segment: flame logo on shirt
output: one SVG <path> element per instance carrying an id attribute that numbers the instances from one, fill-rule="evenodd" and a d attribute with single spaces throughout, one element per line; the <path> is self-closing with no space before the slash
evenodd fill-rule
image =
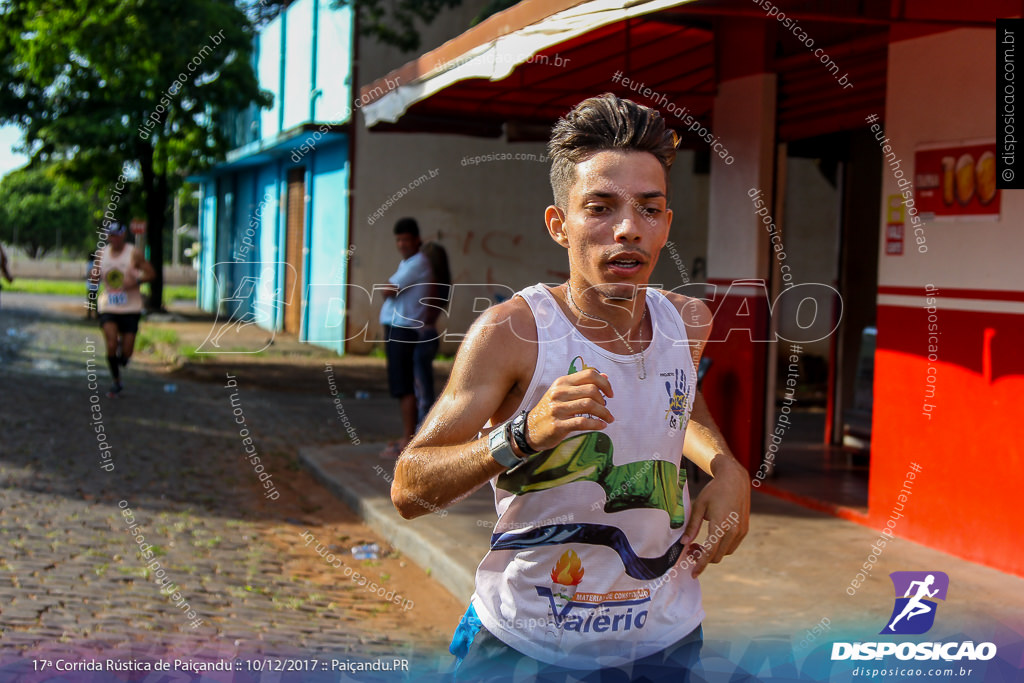
<path id="1" fill-rule="evenodd" d="M 550 574 L 552 581 L 558 584 L 569 586 L 575 586 L 581 583 L 584 573 L 582 562 L 576 553 L 572 550 L 567 550 L 559 559 L 556 563 Z"/>

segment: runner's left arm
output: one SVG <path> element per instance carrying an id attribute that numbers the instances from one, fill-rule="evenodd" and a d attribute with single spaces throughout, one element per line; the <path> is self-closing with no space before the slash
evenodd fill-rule
<path id="1" fill-rule="evenodd" d="M 141 272 L 141 277 L 138 277 L 138 282 L 147 282 L 152 281 L 155 277 L 155 271 L 153 267 L 149 262 L 145 260 L 140 251 L 136 249 L 133 252 L 133 266 L 137 271 Z"/>

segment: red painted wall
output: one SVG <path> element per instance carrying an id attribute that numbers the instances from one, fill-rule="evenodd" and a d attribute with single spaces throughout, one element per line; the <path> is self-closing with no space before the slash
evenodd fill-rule
<path id="1" fill-rule="evenodd" d="M 735 456 L 752 473 L 756 472 L 764 455 L 761 448 L 764 429 L 764 403 L 767 343 L 758 340 L 763 338 L 768 327 L 768 300 L 765 294 L 749 296 L 729 294 L 731 282 L 712 280 L 718 287 L 713 301 L 707 302 L 714 315 L 712 330 L 704 354 L 714 361 L 704 380 L 702 392 L 713 416 Z"/>
<path id="2" fill-rule="evenodd" d="M 894 529 L 894 534 L 1014 574 L 1024 576 L 1024 547 L 1021 543 L 1020 515 L 1024 477 L 1024 314 L 937 310 L 938 350 L 933 361 L 934 399 L 925 399 L 929 369 L 926 309 L 884 305 L 878 308 L 878 341 L 875 363 L 873 430 L 869 498 L 869 525 L 882 529 L 893 514 L 911 462 L 917 462 L 921 469 L 909 487 L 910 493 Z M 930 419 L 923 410 L 925 402 L 933 406 Z M 998 301 L 1000 292 L 983 298 Z"/>

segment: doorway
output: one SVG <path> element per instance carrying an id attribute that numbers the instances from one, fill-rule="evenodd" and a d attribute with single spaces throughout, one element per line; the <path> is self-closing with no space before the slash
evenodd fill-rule
<path id="1" fill-rule="evenodd" d="M 866 513 L 870 456 L 873 336 L 877 282 L 882 159 L 877 142 L 864 131 L 836 133 L 781 145 L 778 174 L 782 209 L 777 212 L 792 284 L 817 283 L 816 315 L 825 319 L 824 331 L 836 330 L 820 339 L 801 334 L 801 323 L 807 311 L 772 311 L 780 339 L 769 354 L 769 397 L 765 444 L 767 453 L 774 440 L 777 449 L 766 483 L 796 497 Z M 784 290 L 778 257 L 773 250 L 775 290 Z M 793 344 L 780 338 L 801 340 L 812 339 Z"/>
<path id="2" fill-rule="evenodd" d="M 289 169 L 287 179 L 285 259 L 286 264 L 284 282 L 285 282 L 284 331 L 301 336 L 303 297 L 303 264 L 305 260 L 305 216 L 306 210 L 305 167 Z"/>

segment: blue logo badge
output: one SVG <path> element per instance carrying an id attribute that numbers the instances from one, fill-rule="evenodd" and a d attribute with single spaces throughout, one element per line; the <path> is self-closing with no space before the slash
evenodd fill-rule
<path id="1" fill-rule="evenodd" d="M 945 601 L 949 585 L 948 575 L 940 571 L 900 571 L 889 574 L 894 586 L 896 598 L 892 614 L 881 634 L 919 635 L 925 633 L 932 628 L 937 608 L 936 599 Z"/>

